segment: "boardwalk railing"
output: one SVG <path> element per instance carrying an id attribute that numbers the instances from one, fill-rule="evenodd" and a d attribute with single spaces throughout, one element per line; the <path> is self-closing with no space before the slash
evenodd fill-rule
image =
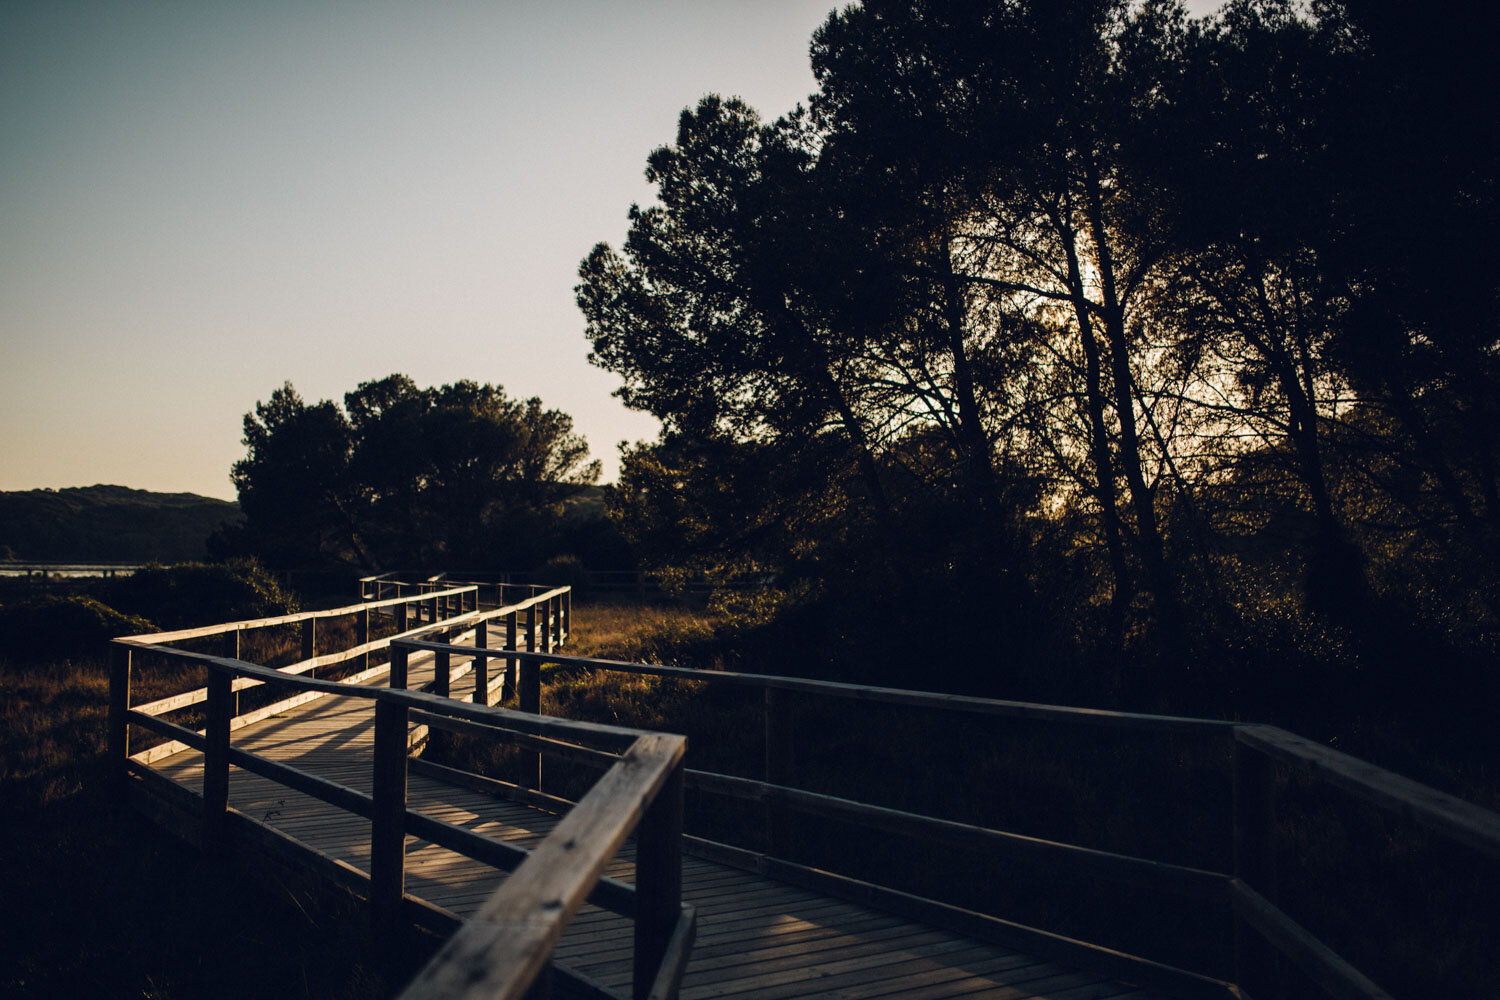
<path id="1" fill-rule="evenodd" d="M 396 570 L 360 578 L 358 582 L 361 601 L 380 601 L 390 598 L 424 596 L 446 590 L 474 590 L 477 608 L 491 610 L 520 602 L 556 588 L 551 585 L 512 581 L 511 574 L 501 574 L 499 580 L 483 580 L 467 578 L 478 574 L 453 575 L 442 573 L 416 580 L 415 575 Z"/>
<path id="2" fill-rule="evenodd" d="M 683 737 L 542 717 L 483 704 L 505 678 L 490 684 L 482 655 L 454 670 L 453 657 L 480 653 L 491 622 L 504 625 L 512 646 L 536 650 L 552 649 L 566 637 L 570 598 L 567 588 L 544 589 L 518 604 L 480 611 L 474 586 L 434 590 L 327 611 L 117 639 L 111 677 L 109 749 L 125 780 L 137 783 L 176 812 L 174 826 L 212 852 L 227 853 L 249 843 L 314 866 L 369 897 L 374 925 L 385 936 L 409 922 L 456 933 L 404 993 L 410 997 L 525 997 L 544 970 L 563 929 L 586 900 L 635 920 L 634 998 L 674 998 L 693 938 L 694 912 L 680 901 Z M 587 746 L 613 763 L 546 839 L 530 852 L 411 809 L 407 801 L 409 749 L 424 725 L 457 728 L 469 735 L 533 746 L 554 741 Z M 233 746 L 233 731 L 307 701 L 330 696 L 369 701 L 374 711 L 374 749 L 371 759 L 371 793 Z M 368 874 L 318 852 L 229 806 L 229 768 L 246 770 L 371 821 L 371 860 Z M 468 922 L 405 893 L 405 839 L 409 834 L 512 873 Z M 288 626 L 301 629 L 303 657 L 279 670 L 222 654 L 180 648 L 172 643 L 217 643 L 236 653 L 245 634 Z M 130 705 L 133 660 L 144 656 L 206 673 L 204 686 L 141 705 Z M 204 764 L 201 799 L 151 769 L 150 762 L 184 749 L 200 751 Z M 407 690 L 410 662 L 405 640 L 444 639 L 428 690 Z M 351 616 L 361 623 L 355 643 L 341 652 L 317 655 L 318 623 Z M 633 831 L 637 836 L 635 885 L 603 877 L 602 871 Z M 237 693 L 260 686 L 293 692 L 246 713 L 236 710 Z M 449 683 L 470 669 L 476 670 L 475 704 L 447 697 Z M 132 755 L 130 727 L 144 727 L 167 741 Z M 392 618 L 396 635 L 370 641 L 370 616 Z M 201 730 L 163 717 L 182 710 L 206 712 Z M 313 671 L 338 667 L 356 670 L 342 681 L 316 677 Z M 369 668 L 370 654 L 388 648 L 389 663 Z M 388 670 L 389 687 L 364 684 Z M 478 648 L 451 643 L 464 635 L 482 644 Z M 198 817 L 184 829 L 182 813 Z M 442 769 L 475 782 L 486 779 Z M 429 624 L 409 630 L 413 618 Z"/>
<path id="3" fill-rule="evenodd" d="M 1279 763 L 1342 793 L 1410 819 L 1456 842 L 1500 860 L 1500 816 L 1273 726 L 1076 708 L 820 681 L 795 677 L 697 670 L 530 652 L 491 653 L 529 664 L 549 663 L 741 687 L 759 693 L 764 702 L 764 781 L 688 768 L 685 787 L 761 804 L 766 830 L 764 853 L 687 837 L 696 852 L 780 879 L 880 907 L 933 924 L 1190 996 L 1226 996 L 1239 988 L 1262 1000 L 1283 995 L 1281 963 L 1289 963 L 1330 996 L 1358 1000 L 1388 1000 L 1388 994 L 1278 906 L 1272 769 Z M 793 787 L 794 771 L 788 700 L 798 694 L 1062 725 L 1206 737 L 1233 755 L 1232 871 L 1218 872 L 1120 854 L 927 816 Z M 1052 864 L 1111 880 L 1166 889 L 1212 909 L 1234 915 L 1235 983 L 1024 925 L 778 857 L 791 810 L 937 843 L 965 846 L 1028 865 Z M 416 638 L 397 640 L 398 649 L 442 653 L 444 644 Z M 576 746 L 572 759 L 603 766 L 608 760 Z"/>
<path id="4" fill-rule="evenodd" d="M 177 730 L 162 717 L 208 702 L 207 685 L 133 706 L 130 702 L 133 655 L 144 652 L 178 666 L 190 663 L 182 646 L 199 653 L 209 650 L 232 661 L 252 654 L 271 659 L 287 645 L 293 662 L 277 668 L 278 680 L 300 675 L 316 676 L 319 671 L 340 673 L 343 682 L 358 683 L 383 673 L 389 666 L 374 661 L 388 650 L 392 638 L 422 634 L 427 627 L 478 608 L 477 587 L 444 589 L 339 608 L 119 638 L 113 641 L 110 727 L 111 743 L 129 756 L 127 722 L 167 736 Z M 231 682 L 233 728 L 239 729 L 322 695 L 306 691 L 240 712 L 240 693 L 263 685 L 266 681 L 245 675 Z M 176 737 L 137 753 L 131 759 L 148 765 L 190 746 Z M 320 634 L 330 631 L 335 622 L 348 635 L 337 650 L 320 653 Z M 381 626 L 395 630 L 385 637 L 372 637 Z M 473 620 L 465 619 L 468 633 L 473 630 Z"/>
<path id="5" fill-rule="evenodd" d="M 640 570 L 605 570 L 589 569 L 581 572 L 576 587 L 582 592 L 593 595 L 621 595 L 643 600 L 668 594 L 702 599 L 726 591 L 764 590 L 774 582 L 774 575 L 767 573 L 744 574 L 731 579 L 711 579 L 703 576 L 674 580 L 665 574 Z M 483 592 L 516 593 L 542 589 L 529 582 L 542 574 L 523 571 L 458 571 L 427 576 L 403 571 L 390 572 L 360 578 L 361 594 L 373 599 L 413 591 L 420 586 L 478 584 Z M 497 597 L 496 604 L 505 604 L 505 598 Z"/>

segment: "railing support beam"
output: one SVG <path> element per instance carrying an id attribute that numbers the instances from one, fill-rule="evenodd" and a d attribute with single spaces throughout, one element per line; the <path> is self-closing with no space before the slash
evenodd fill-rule
<path id="1" fill-rule="evenodd" d="M 366 608 L 360 611 L 356 619 L 356 644 L 365 645 L 369 643 L 370 639 L 371 624 L 370 609 Z M 361 672 L 368 669 L 370 656 L 368 652 L 361 655 L 357 660 L 357 670 Z"/>
<path id="2" fill-rule="evenodd" d="M 409 650 L 405 647 L 392 644 L 389 648 L 389 687 L 396 689 L 405 689 L 408 685 L 408 672 Z"/>
<path id="3" fill-rule="evenodd" d="M 317 619 L 309 618 L 302 621 L 301 632 L 301 660 L 309 660 L 314 658 L 317 654 L 316 625 Z M 307 676 L 316 676 L 315 670 L 310 670 Z"/>
<path id="4" fill-rule="evenodd" d="M 773 688 L 766 688 L 764 694 L 764 759 L 765 781 L 770 784 L 791 787 L 794 783 L 794 759 L 793 728 L 789 713 L 790 693 Z M 789 811 L 785 804 L 773 798 L 768 798 L 764 801 L 766 854 L 785 858 L 788 849 Z"/>
<path id="5" fill-rule="evenodd" d="M 473 662 L 474 680 L 474 703 L 480 705 L 489 705 L 490 657 L 481 655 L 475 657 Z M 480 621 L 475 628 L 474 646 L 479 649 L 489 649 L 489 626 L 487 621 Z"/>
<path id="6" fill-rule="evenodd" d="M 540 665 L 531 659 L 517 663 L 517 678 L 518 710 L 540 715 Z M 522 787 L 539 789 L 541 785 L 541 757 L 539 753 L 523 750 L 520 754 L 520 771 L 517 783 Z M 527 607 L 526 640 L 526 652 L 538 652 L 540 621 L 536 603 Z"/>
<path id="7" fill-rule="evenodd" d="M 377 941 L 394 942 L 400 926 L 402 901 L 404 894 L 404 853 L 408 750 L 407 745 L 408 709 L 405 704 L 377 700 L 375 707 L 375 724 L 373 792 L 373 810 L 371 828 L 371 898 L 373 930 Z"/>
<path id="8" fill-rule="evenodd" d="M 451 679 L 451 652 L 446 648 L 434 654 L 434 693 L 443 698 L 450 697 Z M 446 637 L 445 641 L 451 641 L 451 636 Z"/>
<path id="9" fill-rule="evenodd" d="M 637 910 L 634 927 L 632 989 L 632 1000 L 648 1000 L 660 966 L 681 914 L 681 857 L 683 814 L 684 769 L 680 760 L 670 773 L 658 795 L 645 812 L 636 831 L 637 853 L 636 870 Z"/>
<path id="10" fill-rule="evenodd" d="M 1278 900 L 1275 858 L 1275 807 L 1273 762 L 1264 754 L 1236 741 L 1233 750 L 1233 860 L 1235 877 L 1274 905 Z M 1270 947 L 1258 931 L 1236 915 L 1234 922 L 1234 947 L 1236 982 L 1253 995 L 1264 1000 L 1277 1000 L 1285 996 L 1280 954 Z"/>
<path id="11" fill-rule="evenodd" d="M 519 667 L 517 659 L 513 657 L 508 657 L 505 662 L 505 680 L 502 690 L 502 700 L 511 695 L 517 694 L 519 686 Z M 512 611 L 506 617 L 506 630 L 505 649 L 513 651 L 518 650 L 519 634 L 518 612 Z"/>
<path id="12" fill-rule="evenodd" d="M 233 702 L 232 677 L 226 670 L 209 669 L 207 681 L 207 711 L 204 760 L 202 846 L 206 853 L 223 852 L 225 820 L 228 806 L 230 729 Z"/>

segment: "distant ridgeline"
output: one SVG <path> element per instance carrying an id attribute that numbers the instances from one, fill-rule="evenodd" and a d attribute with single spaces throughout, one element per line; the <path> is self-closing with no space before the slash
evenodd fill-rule
<path id="1" fill-rule="evenodd" d="M 238 503 L 187 493 L 157 493 L 106 484 L 87 487 L 0 493 L 0 557 L 42 561 L 175 562 L 203 559 L 207 538 L 223 523 L 241 519 Z"/>

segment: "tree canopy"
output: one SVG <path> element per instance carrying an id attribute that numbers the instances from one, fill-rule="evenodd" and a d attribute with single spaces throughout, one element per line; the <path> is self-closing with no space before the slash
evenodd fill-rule
<path id="1" fill-rule="evenodd" d="M 596 482 L 600 469 L 565 413 L 544 408 L 540 399 L 514 400 L 497 386 L 467 381 L 421 389 L 407 376 L 397 374 L 362 384 L 344 395 L 343 406 L 327 400 L 308 405 L 288 382 L 244 418 L 246 454 L 231 470 L 246 522 L 227 544 L 257 554 L 270 565 L 283 567 L 350 566 L 365 569 L 448 569 L 532 563 L 545 555 L 565 503 Z"/>
<path id="2" fill-rule="evenodd" d="M 1188 657 L 1197 636 L 1276 633 L 1285 614 L 1396 647 L 1436 631 L 1488 650 L 1500 635 L 1499 288 L 1480 248 L 1495 222 L 1500 123 L 1476 102 L 1498 82 L 1484 27 L 1391 2 L 1232 0 L 1210 17 L 1192 18 L 1176 0 L 868 0 L 833 11 L 811 40 L 816 90 L 808 103 L 769 121 L 740 100 L 710 95 L 681 114 L 675 139 L 647 159 L 656 202 L 632 208 L 624 246 L 598 245 L 582 264 L 577 292 L 597 364 L 623 376 L 622 399 L 663 419 L 663 439 L 628 451 L 616 505 L 648 557 L 662 564 L 766 565 L 826 588 L 852 566 L 888 590 L 894 578 L 965 580 L 963 592 L 1032 609 L 1020 626 L 1059 629 L 1084 646 Z"/>

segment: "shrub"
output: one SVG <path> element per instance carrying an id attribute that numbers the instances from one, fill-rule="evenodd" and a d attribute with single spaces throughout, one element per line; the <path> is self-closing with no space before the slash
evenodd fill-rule
<path id="1" fill-rule="evenodd" d="M 156 627 L 147 619 L 122 613 L 90 597 L 76 596 L 42 595 L 0 608 L 0 654 L 11 660 L 42 660 L 75 659 L 103 654 L 110 639 L 119 636 L 154 631 Z"/>
<path id="2" fill-rule="evenodd" d="M 237 559 L 221 563 L 188 563 L 169 566 L 153 565 L 142 568 L 133 575 L 115 580 L 108 592 L 109 603 L 128 612 L 148 617 L 164 628 L 173 629 L 293 613 L 299 609 L 298 599 L 283 588 L 271 574 L 253 559 Z"/>
<path id="3" fill-rule="evenodd" d="M 576 555 L 565 554 L 554 556 L 543 563 L 533 572 L 533 579 L 538 583 L 548 586 L 570 586 L 577 590 L 585 589 L 589 582 L 589 576 L 582 562 Z"/>

